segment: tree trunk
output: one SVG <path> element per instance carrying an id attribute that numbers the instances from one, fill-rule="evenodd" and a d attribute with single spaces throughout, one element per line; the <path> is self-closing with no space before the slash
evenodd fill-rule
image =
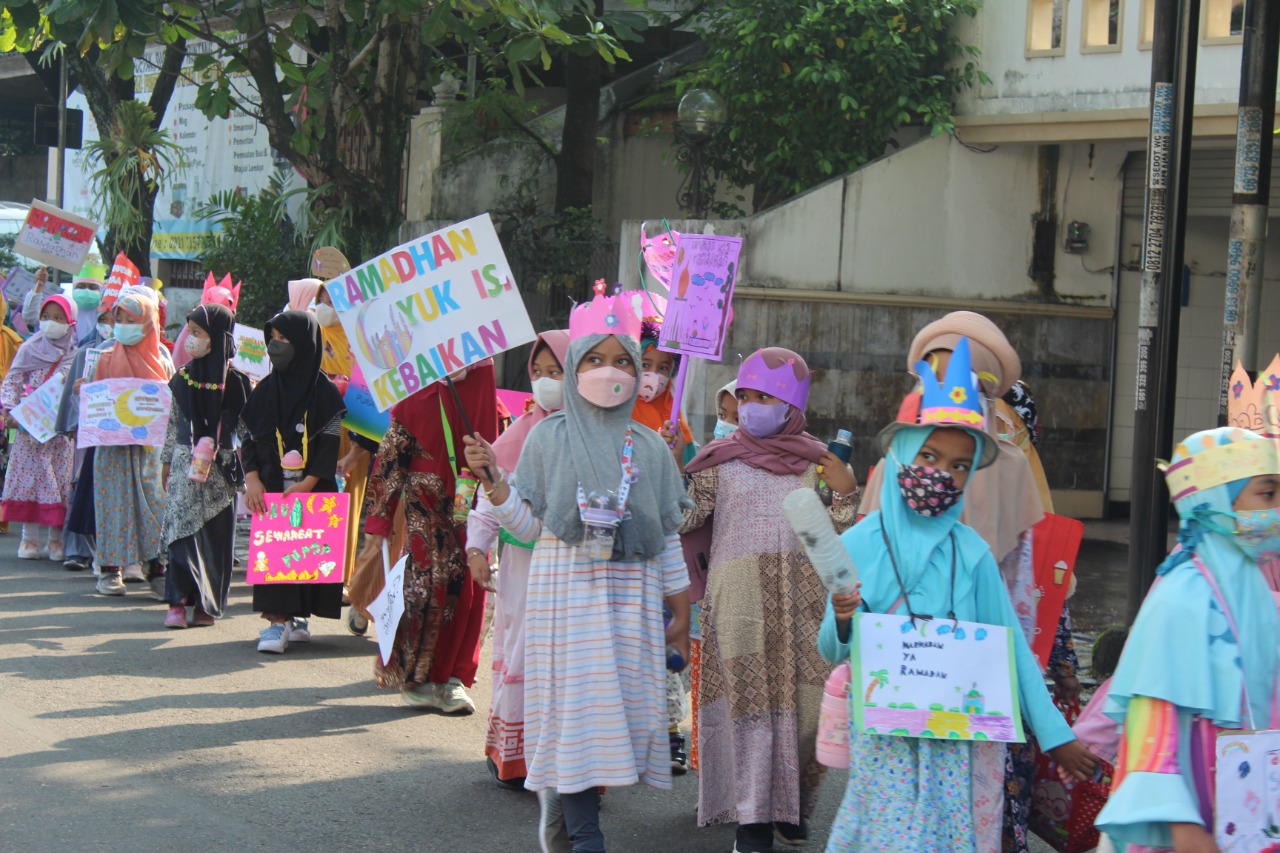
<path id="1" fill-rule="evenodd" d="M 589 208 L 593 202 L 594 171 L 599 123 L 599 104 L 602 85 L 603 61 L 597 53 L 582 56 L 570 53 L 565 64 L 567 97 L 561 147 L 556 159 L 557 179 L 555 202 L 555 212 L 562 212 L 569 208 Z"/>

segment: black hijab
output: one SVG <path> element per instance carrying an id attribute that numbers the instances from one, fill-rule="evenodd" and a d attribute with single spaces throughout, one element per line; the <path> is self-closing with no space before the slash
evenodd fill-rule
<path id="1" fill-rule="evenodd" d="M 242 417 L 254 440 L 274 438 L 278 429 L 285 450 L 301 450 L 303 434 L 297 427 L 305 423 L 307 435 L 314 437 L 336 416 L 346 410 L 338 388 L 320 370 L 323 354 L 321 328 L 315 316 L 308 311 L 286 310 L 273 318 L 264 325 L 264 337 L 269 343 L 273 329 L 278 332 L 294 347 L 294 357 L 285 369 L 275 369 L 252 391 Z"/>
<path id="2" fill-rule="evenodd" d="M 222 413 L 229 412 L 238 416 L 248 396 L 248 377 L 228 364 L 236 352 L 232 331 L 235 324 L 235 314 L 226 306 L 201 304 L 191 311 L 185 318 L 208 333 L 211 344 L 210 351 L 202 357 L 193 359 L 170 380 L 170 388 L 181 411 L 190 420 L 193 443 L 206 436 L 217 439 Z"/>

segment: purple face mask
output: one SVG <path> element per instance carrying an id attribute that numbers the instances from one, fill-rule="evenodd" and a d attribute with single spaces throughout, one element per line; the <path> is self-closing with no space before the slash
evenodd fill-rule
<path id="1" fill-rule="evenodd" d="M 747 402 L 739 405 L 739 425 L 751 435 L 761 439 L 776 435 L 782 428 L 788 417 L 790 406 L 785 403 L 767 404 L 756 402 Z"/>

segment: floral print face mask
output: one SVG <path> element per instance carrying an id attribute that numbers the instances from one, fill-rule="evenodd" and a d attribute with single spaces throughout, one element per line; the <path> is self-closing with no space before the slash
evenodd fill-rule
<path id="1" fill-rule="evenodd" d="M 956 505 L 963 494 L 963 490 L 957 487 L 951 474 L 928 466 L 899 464 L 897 479 L 902 497 L 911 509 L 925 517 L 933 517 L 940 516 Z"/>

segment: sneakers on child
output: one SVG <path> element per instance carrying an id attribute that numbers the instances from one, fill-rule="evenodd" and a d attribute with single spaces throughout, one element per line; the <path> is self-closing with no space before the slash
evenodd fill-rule
<path id="1" fill-rule="evenodd" d="M 450 678 L 449 683 L 439 686 L 438 693 L 440 708 L 443 712 L 451 714 L 471 714 L 475 712 L 475 707 L 474 703 L 465 690 L 460 680 L 456 678 Z"/>
<path id="2" fill-rule="evenodd" d="M 48 559 L 54 562 L 64 562 L 64 551 L 60 542 L 50 542 L 47 549 Z"/>
<path id="3" fill-rule="evenodd" d="M 150 595 L 154 600 L 161 601 L 165 601 L 166 581 L 166 576 L 162 573 L 160 574 L 154 574 L 147 578 L 147 580 L 150 590 Z"/>
<path id="4" fill-rule="evenodd" d="M 294 617 L 286 624 L 288 629 L 287 634 L 289 643 L 308 643 L 312 639 L 309 630 L 309 623 L 306 618 Z"/>
<path id="5" fill-rule="evenodd" d="M 121 596 L 125 595 L 126 589 L 119 571 L 110 571 L 104 570 L 97 580 L 96 587 L 98 593 L 107 596 Z"/>
<path id="6" fill-rule="evenodd" d="M 130 564 L 123 567 L 123 581 L 126 583 L 144 583 L 146 579 L 140 564 Z"/>
<path id="7" fill-rule="evenodd" d="M 29 540 L 22 540 L 19 545 L 17 557 L 24 560 L 35 560 L 42 558 L 42 550 L 40 546 L 37 542 Z"/>
<path id="8" fill-rule="evenodd" d="M 185 607 L 181 605 L 176 605 L 169 608 L 164 619 L 164 624 L 166 628 L 175 629 L 184 629 L 188 627 Z"/>
<path id="9" fill-rule="evenodd" d="M 356 636 L 365 636 L 369 625 L 369 620 L 364 617 L 354 606 L 348 608 L 345 620 L 345 624 L 349 632 Z"/>
<path id="10" fill-rule="evenodd" d="M 572 847 L 565 822 L 562 804 L 559 793 L 554 788 L 544 788 L 537 791 L 540 808 L 538 835 L 542 853 L 571 853 Z"/>
<path id="11" fill-rule="evenodd" d="M 197 605 L 193 610 L 191 625 L 195 627 L 204 627 L 213 625 L 215 622 L 215 617 L 210 614 Z"/>
<path id="12" fill-rule="evenodd" d="M 773 822 L 773 834 L 775 840 L 785 845 L 798 847 L 806 844 L 808 840 L 808 834 L 807 821 L 802 817 L 799 825 L 782 822 Z"/>
<path id="13" fill-rule="evenodd" d="M 64 560 L 63 565 L 64 569 L 71 571 L 83 571 L 89 569 L 89 561 L 80 557 L 72 557 Z"/>
<path id="14" fill-rule="evenodd" d="M 260 632 L 260 637 L 257 647 L 258 652 L 281 654 L 288 648 L 289 642 L 286 623 L 272 623 Z"/>
<path id="15" fill-rule="evenodd" d="M 400 692 L 406 704 L 416 708 L 429 708 L 438 710 L 442 709 L 439 698 L 438 685 L 424 683 L 403 686 Z"/>
<path id="16" fill-rule="evenodd" d="M 733 853 L 770 853 L 773 849 L 773 833 L 771 824 L 765 823 L 763 824 L 740 824 L 737 828 Z"/>

